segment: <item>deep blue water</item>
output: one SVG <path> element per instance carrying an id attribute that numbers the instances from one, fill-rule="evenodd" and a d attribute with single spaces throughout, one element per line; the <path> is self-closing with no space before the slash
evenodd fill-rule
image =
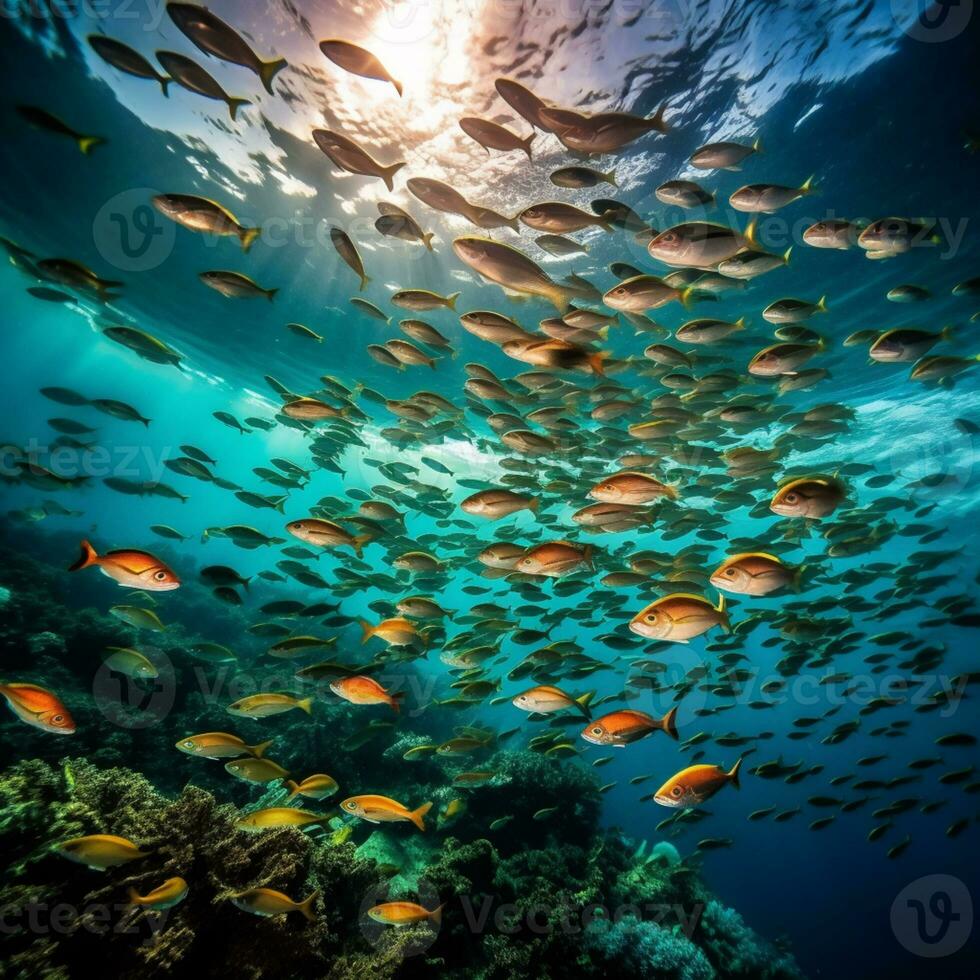
<path id="1" fill-rule="evenodd" d="M 70 256 L 126 284 L 107 309 L 87 298 L 72 304 L 46 303 L 25 292 L 34 282 L 12 266 L 0 268 L 5 310 L 3 439 L 21 447 L 50 445 L 49 418 L 69 415 L 95 427 L 107 460 L 88 458 L 88 486 L 56 495 L 8 481 L 2 489 L 5 512 L 33 507 L 52 496 L 79 516 L 48 516 L 17 537 L 39 557 L 66 566 L 75 556 L 51 547 L 51 531 L 90 537 L 97 546 L 146 548 L 166 559 L 191 584 L 202 564 L 230 564 L 245 576 L 273 567 L 276 548 L 241 549 L 200 532 L 209 527 L 243 523 L 282 537 L 284 521 L 303 516 L 324 496 L 369 491 L 385 480 L 364 459 L 401 460 L 419 468 L 418 479 L 445 489 L 456 504 L 470 493 L 457 479 L 494 481 L 506 451 L 479 417 L 429 448 L 393 445 L 379 431 L 397 419 L 373 401 L 357 405 L 370 417 L 341 459 L 342 475 L 318 469 L 305 489 L 290 492 L 284 512 L 252 509 L 227 491 L 162 469 L 183 443 L 208 451 L 224 480 L 273 494 L 250 471 L 280 456 L 312 469 L 307 435 L 282 425 L 243 436 L 211 417 L 217 411 L 272 419 L 280 402 L 263 377 L 271 375 L 292 391 L 312 393 L 323 374 L 401 399 L 426 388 L 463 406 L 464 364 L 483 363 L 501 378 L 526 368 L 462 330 L 448 309 L 418 314 L 448 336 L 459 355 L 401 372 L 375 363 L 364 349 L 399 334 L 349 305 L 357 278 L 337 257 L 323 229 L 341 225 L 356 240 L 373 281 L 363 296 L 397 319 L 412 315 L 390 306 L 390 293 L 408 286 L 461 294 L 457 310 L 500 309 L 529 328 L 554 313 L 539 300 L 514 304 L 494 286 L 479 283 L 451 251 L 452 237 L 472 231 L 462 220 L 433 213 L 403 189 L 406 175 L 450 181 L 470 198 L 509 215 L 536 201 L 617 197 L 659 228 L 681 219 L 652 195 L 660 182 L 678 177 L 698 179 L 724 201 L 749 180 L 795 185 L 814 173 L 818 192 L 762 220 L 762 239 L 773 252 L 794 245 L 789 266 L 697 307 L 697 315 L 750 320 L 748 337 L 702 349 L 744 376 L 739 393 L 768 398 L 770 383 L 743 373 L 774 330 L 758 314 L 770 301 L 826 295 L 829 311 L 811 322 L 829 343 L 813 364 L 831 373 L 812 389 L 779 396 L 785 411 L 838 402 L 856 413 L 846 433 L 781 463 L 785 472 L 821 472 L 842 464 L 867 464 L 895 481 L 880 490 L 855 479 L 852 506 L 884 497 L 935 507 L 921 518 L 893 503 L 860 519 L 877 525 L 925 523 L 942 531 L 931 544 L 894 534 L 875 551 L 823 560 L 830 579 L 802 594 L 811 602 L 843 595 L 839 575 L 874 562 L 886 565 L 859 593 L 872 600 L 851 617 L 861 639 L 832 664 L 881 686 L 884 677 L 908 677 L 894 646 L 879 647 L 869 639 L 892 630 L 946 649 L 933 686 L 977 668 L 975 631 L 946 624 L 928 625 L 945 596 L 977 597 L 976 446 L 954 419 L 978 420 L 977 373 L 966 370 L 949 391 L 909 380 L 909 365 L 871 364 L 862 346 L 843 347 L 856 330 L 957 325 L 954 340 L 933 353 L 974 356 L 977 296 L 953 296 L 953 285 L 980 274 L 978 156 L 963 145 L 980 130 L 975 18 L 953 37 L 939 41 L 917 23 L 916 4 L 713 3 L 598 8 L 546 16 L 479 4 L 435 5 L 436 13 L 345 12 L 332 4 L 214 4 L 259 50 L 288 57 L 275 98 L 248 71 L 208 60 L 208 68 L 232 92 L 258 102 L 231 125 L 221 105 L 174 87 L 167 101 L 154 83 L 125 77 L 98 60 L 83 41 L 103 30 L 146 53 L 162 47 L 195 54 L 165 16 L 3 20 L 6 67 L 0 232 L 37 256 Z M 786 935 L 807 973 L 911 977 L 930 962 L 909 954 L 888 920 L 894 897 L 910 882 L 933 873 L 954 873 L 976 897 L 977 796 L 936 779 L 942 773 L 976 763 L 972 747 L 937 750 L 934 739 L 947 732 L 976 732 L 979 716 L 969 695 L 952 709 L 918 712 L 914 703 L 859 717 L 861 702 L 791 678 L 791 697 L 761 711 L 781 649 L 766 626 L 737 646 L 756 676 L 734 707 L 702 718 L 694 710 L 732 701 L 697 690 L 680 702 L 681 741 L 699 732 L 766 735 L 744 767 L 779 757 L 824 771 L 795 785 L 744 775 L 741 793 L 725 791 L 706 805 L 712 816 L 676 840 L 683 853 L 703 837 L 732 838 L 732 846 L 704 856 L 705 878 L 765 936 Z M 600 171 L 616 168 L 621 188 L 560 192 L 546 178 L 570 159 L 552 136 L 538 135 L 532 164 L 520 154 L 487 155 L 455 126 L 461 114 L 481 114 L 529 130 L 494 93 L 493 78 L 519 72 L 537 94 L 562 104 L 650 113 L 664 103 L 672 130 L 601 159 Z M 603 772 L 606 820 L 654 843 L 668 811 L 641 800 L 694 752 L 654 738 L 617 753 Z M 802 229 L 826 216 L 871 219 L 891 215 L 938 220 L 946 241 L 875 263 L 858 251 L 819 251 L 801 242 Z M 655 522 L 649 530 L 584 538 L 570 515 L 588 501 L 543 492 L 554 523 L 544 528 L 528 513 L 463 530 L 473 542 L 516 524 L 528 542 L 572 535 L 618 557 L 620 567 L 631 551 L 676 551 L 698 539 L 664 537 Z M 157 193 L 194 193 L 222 201 L 247 225 L 263 223 L 266 233 L 245 257 L 232 239 L 216 241 L 175 226 L 146 207 Z M 531 244 L 536 233 L 494 236 L 525 248 L 555 277 L 575 271 L 605 290 L 615 260 L 665 274 L 624 232 L 572 235 L 590 245 L 589 256 L 553 261 Z M 388 195 L 380 182 L 337 173 L 310 138 L 323 123 L 356 134 L 386 162 L 409 162 Z M 852 772 L 884 780 L 908 774 L 912 759 L 942 754 L 920 782 L 867 794 L 875 798 L 825 829 L 807 829 L 824 812 L 806 803 L 814 795 L 861 795 L 828 779 Z M 428 549 L 452 563 L 438 600 L 447 608 L 524 601 L 480 575 L 475 546 Z M 349 77 L 320 57 L 314 38 L 335 35 L 374 44 L 406 85 L 400 102 L 387 85 Z M 594 629 L 557 616 L 550 638 L 574 640 L 612 669 L 577 687 L 597 687 L 601 695 L 621 692 L 640 651 L 622 652 L 596 640 L 623 620 L 600 622 Z M 919 594 L 911 609 L 882 621 L 896 572 L 916 580 L 916 551 L 949 551 L 938 572 L 952 579 Z M 183 370 L 151 364 L 110 342 L 99 329 L 106 322 L 131 323 L 161 338 L 183 355 Z M 695 172 L 685 163 L 704 142 L 724 138 L 762 139 L 763 149 L 741 172 Z M 406 206 L 426 230 L 435 230 L 434 253 L 374 231 L 375 201 Z M 43 398 L 44 385 L 130 402 L 153 421 L 147 428 Z M 226 299 L 201 284 L 198 272 L 223 267 L 280 290 L 273 303 Z M 70 140 L 28 127 L 12 110 L 23 103 L 44 107 L 83 132 L 109 141 L 82 157 Z M 724 539 L 700 544 L 712 554 L 706 572 L 728 553 L 726 539 L 751 536 L 764 548 L 778 518 L 749 518 L 747 507 L 725 512 Z M 949 801 L 938 813 L 897 816 L 888 837 L 872 845 L 870 810 L 902 797 Z M 160 478 L 190 497 L 188 501 L 125 496 L 106 488 L 99 477 Z M 717 634 L 652 655 L 680 668 L 719 668 L 707 646 Z M 507 704 L 474 706 L 459 721 L 484 721 L 503 731 L 523 722 Z M 613 329 L 607 346 L 616 358 L 638 357 L 654 336 Z M 887 301 L 884 293 L 903 282 L 926 286 L 932 298 L 909 306 Z M 247 602 L 310 596 L 299 585 L 256 585 Z M 733 621 L 799 598 L 733 599 Z M 377 620 L 370 588 L 342 599 L 345 614 Z M 613 377 L 647 399 L 663 392 L 655 380 L 628 371 Z M 750 811 L 771 806 L 803 812 L 784 823 L 747 821 Z M 599 582 L 566 599 L 545 590 L 551 611 L 582 606 Z M 637 611 L 653 597 L 622 589 L 607 608 Z M 677 304 L 650 316 L 671 331 L 691 316 Z M 824 744 L 834 725 L 860 717 L 859 732 L 843 742 Z M 154 536 L 149 524 L 170 524 L 189 536 L 179 547 Z M 740 750 L 700 745 L 706 761 L 732 765 Z M 787 557 L 814 560 L 827 543 L 816 534 Z M 439 531 L 432 518 L 417 512 L 407 518 L 413 537 Z M 328 579 L 349 560 L 332 550 L 314 564 Z M 948 961 L 948 977 L 970 973 L 969 946 Z M 431 652 L 426 668 L 443 697 L 448 673 Z M 871 672 L 864 658 L 882 650 L 894 653 L 885 674 Z M 106 579 L 96 592 L 102 608 L 126 600 Z M 741 441 L 766 449 L 780 430 L 762 428 Z M 506 643 L 501 676 L 531 649 Z M 789 740 L 799 718 L 821 718 L 807 739 Z M 372 570 L 389 575 L 385 549 L 368 545 Z M 812 642 L 832 655 L 839 628 L 832 625 Z M 318 345 L 283 328 L 301 322 L 325 338 Z M 938 490 L 908 488 L 938 472 L 951 478 Z M 872 733 L 898 719 L 910 722 L 899 738 Z M 709 211 L 708 219 L 745 226 L 730 208 Z M 637 703 L 659 716 L 671 701 L 643 696 Z M 578 742 L 584 766 L 608 751 Z M 912 844 L 894 861 L 884 855 L 908 834 Z M 972 826 L 952 840 L 946 826 L 968 817 Z M 501 693 L 514 696 L 524 683 L 504 678 Z M 152 237 L 144 255 L 135 244 L 152 222 Z M 422 455 L 444 463 L 452 477 L 420 462 Z M 342 643 L 355 650 L 357 626 L 344 630 Z M 595 383 L 586 375 L 564 375 L 586 390 Z M 751 491 L 771 490 L 771 480 L 752 481 Z M 648 772 L 651 781 L 635 787 L 629 779 Z M 832 620 L 848 613 L 832 608 L 819 614 Z"/>

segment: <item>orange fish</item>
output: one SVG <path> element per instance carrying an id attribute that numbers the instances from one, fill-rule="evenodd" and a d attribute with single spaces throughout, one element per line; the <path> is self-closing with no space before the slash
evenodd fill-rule
<path id="1" fill-rule="evenodd" d="M 86 539 L 81 544 L 81 556 L 68 570 L 74 572 L 92 566 L 97 566 L 103 574 L 115 580 L 120 586 L 151 591 L 170 591 L 178 588 L 181 583 L 173 571 L 161 561 L 149 553 L 137 550 L 127 549 L 112 551 L 100 557 Z"/>
<path id="2" fill-rule="evenodd" d="M 45 731 L 60 734 L 73 734 L 76 730 L 76 725 L 71 715 L 56 695 L 40 686 L 27 683 L 0 684 L 0 694 L 5 697 L 12 711 L 25 723 Z"/>
<path id="3" fill-rule="evenodd" d="M 593 570 L 593 549 L 590 545 L 580 546 L 572 542 L 564 541 L 555 541 L 540 544 L 528 549 L 515 566 L 516 570 L 525 574 L 556 578 L 560 578 L 575 571 L 584 565 Z"/>
<path id="4" fill-rule="evenodd" d="M 431 911 L 418 904 L 409 902 L 389 902 L 376 905 L 367 912 L 372 920 L 386 925 L 405 926 L 428 920 L 439 926 L 441 922 L 442 905 Z"/>
<path id="5" fill-rule="evenodd" d="M 811 476 L 791 480 L 779 487 L 770 504 L 770 509 L 781 516 L 820 519 L 831 515 L 845 498 L 845 487 L 833 477 Z"/>
<path id="6" fill-rule="evenodd" d="M 632 618 L 628 625 L 631 631 L 645 638 L 672 642 L 685 643 L 717 626 L 728 632 L 732 630 L 726 609 L 724 596 L 720 597 L 717 607 L 704 597 L 687 593 L 674 593 L 655 600 Z"/>
<path id="7" fill-rule="evenodd" d="M 412 646 L 420 643 L 424 644 L 424 639 L 417 629 L 415 624 L 405 618 L 392 618 L 383 621 L 374 627 L 365 620 L 360 620 L 362 631 L 362 643 L 366 643 L 373 637 L 378 637 L 388 644 L 394 646 Z"/>
<path id="8" fill-rule="evenodd" d="M 733 593 L 761 597 L 792 584 L 799 592 L 800 576 L 803 570 L 802 566 L 795 569 L 786 565 L 776 556 L 764 553 L 745 553 L 730 557 L 711 575 L 710 581 L 715 587 Z"/>
<path id="9" fill-rule="evenodd" d="M 739 775 L 742 759 L 740 758 L 729 772 L 718 766 L 702 764 L 688 767 L 670 778 L 653 796 L 658 804 L 675 808 L 699 806 L 730 781 L 736 788 L 740 788 Z"/>
<path id="10" fill-rule="evenodd" d="M 623 471 L 607 478 L 597 484 L 589 491 L 588 496 L 601 502 L 631 505 L 643 505 L 662 498 L 677 499 L 678 493 L 676 486 L 664 484 L 648 474 L 631 471 Z"/>
<path id="11" fill-rule="evenodd" d="M 361 675 L 357 675 L 339 679 L 330 683 L 330 689 L 341 698 L 353 704 L 363 705 L 384 703 L 390 705 L 395 712 L 399 713 L 398 695 L 392 695 L 388 692 L 376 681 L 369 677 Z"/>
<path id="12" fill-rule="evenodd" d="M 677 708 L 673 707 L 659 720 L 642 711 L 627 709 L 612 712 L 587 724 L 580 734 L 583 738 L 593 744 L 605 746 L 622 747 L 645 737 L 657 730 L 661 730 L 675 740 L 679 739 L 675 721 Z"/>
<path id="13" fill-rule="evenodd" d="M 517 707 L 528 712 L 540 714 L 548 714 L 568 708 L 581 712 L 587 720 L 591 717 L 588 705 L 593 696 L 594 692 L 590 692 L 578 698 L 573 697 L 554 685 L 540 685 L 521 693 L 512 699 L 512 703 Z"/>
<path id="14" fill-rule="evenodd" d="M 432 807 L 432 803 L 428 802 L 411 811 L 393 799 L 378 795 L 361 795 L 345 799 L 340 805 L 342 812 L 353 814 L 372 823 L 400 821 L 410 821 L 421 831 L 425 831 L 424 817 Z"/>

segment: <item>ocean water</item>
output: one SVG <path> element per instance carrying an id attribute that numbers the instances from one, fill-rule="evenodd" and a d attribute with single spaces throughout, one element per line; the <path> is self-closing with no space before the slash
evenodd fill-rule
<path id="1" fill-rule="evenodd" d="M 0 233 L 35 258 L 70 257 L 122 286 L 106 301 L 36 276 L 22 261 L 0 267 L 4 298 L 3 524 L 9 551 L 57 569 L 62 591 L 51 601 L 104 614 L 128 593 L 90 569 L 68 576 L 79 543 L 151 551 L 179 575 L 182 587 L 147 599 L 163 622 L 237 651 L 244 685 L 278 683 L 315 656 L 268 666 L 267 641 L 250 630 L 270 601 L 339 602 L 343 621 L 330 627 L 284 620 L 289 630 L 338 636 L 326 659 L 375 667 L 406 695 L 398 726 L 486 726 L 515 751 L 546 730 L 568 732 L 561 765 L 591 767 L 602 756 L 602 821 L 638 841 L 670 840 L 686 856 L 705 838 L 726 843 L 697 857 L 705 883 L 764 937 L 785 937 L 804 973 L 851 976 L 974 975 L 977 959 L 965 904 L 945 946 L 912 936 L 903 891 L 928 904 L 944 874 L 977 896 L 977 774 L 940 779 L 977 765 L 975 745 L 936 745 L 943 736 L 975 733 L 977 554 L 977 367 L 966 364 L 949 387 L 910 379 L 911 364 L 873 363 L 855 332 L 953 327 L 931 355 L 977 356 L 977 293 L 952 288 L 979 275 L 977 20 L 972 7 L 890 2 L 521 4 L 438 0 L 426 4 L 213 3 L 262 55 L 288 59 L 269 96 L 253 73 L 199 53 L 158 4 L 19 8 L 0 19 L 6 68 Z M 465 394 L 476 364 L 507 380 L 531 368 L 459 326 L 462 312 L 495 309 L 534 332 L 555 307 L 483 281 L 452 250 L 455 237 L 486 232 L 428 207 L 405 190 L 407 177 L 434 177 L 509 218 L 536 202 L 616 199 L 658 230 L 693 218 L 745 229 L 728 196 L 745 183 L 800 185 L 813 174 L 814 192 L 759 220 L 760 243 L 789 264 L 685 309 L 676 301 L 652 312 L 645 332 L 622 319 L 593 345 L 607 353 L 607 375 L 553 370 L 562 387 L 537 393 L 512 382 L 509 406 Z M 663 105 L 669 128 L 597 157 L 571 155 L 552 134 L 537 132 L 531 153 L 485 151 L 456 125 L 465 114 L 497 120 L 526 137 L 532 128 L 496 94 L 494 79 L 512 76 L 554 105 L 651 115 Z M 734 631 L 659 645 L 630 632 L 627 621 L 679 581 L 718 601 L 706 577 L 732 552 L 770 552 L 810 570 L 802 592 L 727 596 Z M 615 750 L 586 743 L 572 717 L 561 730 L 516 710 L 509 699 L 539 681 L 605 700 L 596 714 L 627 706 L 661 717 L 676 702 L 679 743 L 660 734 Z M 825 345 L 806 366 L 829 372 L 804 390 L 776 393 L 775 380 L 746 373 L 751 356 L 777 339 L 761 311 L 780 297 L 825 298 L 827 309 L 806 322 Z M 656 455 L 649 473 L 677 487 L 678 501 L 650 505 L 650 519 L 631 531 L 591 534 L 571 517 L 627 452 Z M 686 400 L 702 426 L 652 447 L 630 437 L 626 425 L 659 417 L 649 401 L 670 392 L 643 349 L 659 341 L 694 353 L 693 377 L 731 370 L 734 388 Z M 488 236 L 526 251 L 556 281 L 575 273 L 604 292 L 616 284 L 614 261 L 663 277 L 671 271 L 626 230 L 571 232 L 589 251 L 560 260 L 538 248 L 526 225 Z M 122 74 L 98 58 L 85 39 L 102 32 L 144 53 L 173 49 L 198 60 L 231 94 L 251 100 L 233 123 L 223 104 Z M 499 643 L 501 652 L 478 675 L 496 688 L 467 706 L 446 705 L 460 676 L 439 659 L 443 645 L 474 626 L 466 611 L 491 601 L 538 638 L 486 633 L 466 644 Z M 594 563 L 559 581 L 488 578 L 477 554 L 495 540 L 531 545 L 564 538 L 595 549 Z M 802 239 L 805 228 L 832 217 L 860 223 L 900 215 L 935 229 L 909 252 L 872 262 L 861 248 L 815 249 Z M 302 560 L 326 586 L 261 579 L 299 545 L 284 524 L 310 515 L 325 497 L 323 515 L 372 540 L 359 561 L 345 548 Z M 416 593 L 454 611 L 407 670 L 377 640 L 362 646 L 358 618 L 375 624 Z M 657 827 L 674 812 L 648 797 L 675 772 L 698 761 L 730 768 L 742 756 L 741 786 L 706 801 L 703 819 Z M 212 197 L 261 234 L 251 249 L 177 226 L 150 205 L 162 193 Z M 822 522 L 780 517 L 767 507 L 781 477 L 838 473 L 847 501 Z M 560 406 L 574 427 L 556 434 L 555 452 L 521 458 L 485 422 L 490 412 L 528 413 Z M 399 319 L 422 318 L 450 340 L 433 365 L 396 369 L 373 360 L 366 347 L 401 338 Z M 317 127 L 354 137 L 386 164 L 406 161 L 389 193 L 380 180 L 339 172 L 310 138 Z M 323 392 L 325 375 L 345 386 L 356 410 L 342 424 L 289 425 L 281 395 Z M 540 498 L 539 509 L 488 522 L 459 508 L 471 493 L 519 472 L 514 490 Z M 346 73 L 316 49 L 330 35 L 372 49 L 405 89 Z M 27 728 L 11 714 L 3 719 L 3 763 L 72 754 L 67 742 Z M 137 727 L 130 764 L 170 793 L 199 775 L 196 759 L 145 756 Z M 689 156 L 708 141 L 758 139 L 763 147 L 736 171 L 692 169 Z M 109 325 L 138 327 L 180 352 L 180 366 L 150 363 L 105 336 Z M 375 230 L 378 201 L 405 207 L 434 238 L 432 251 Z M 39 391 L 52 386 L 135 405 L 149 426 L 54 402 Z M 529 653 L 556 641 L 574 642 L 598 670 L 560 662 L 539 678 L 517 668 Z M 683 344 L 671 334 L 694 316 L 746 321 L 746 328 L 712 345 Z M 434 391 L 456 408 L 425 423 L 403 422 L 376 398 L 403 400 Z M 71 138 L 29 125 L 14 107 L 38 106 L 105 143 L 82 155 Z M 247 274 L 276 298 L 225 298 L 198 277 L 217 268 Z M 699 181 L 717 202 L 688 212 L 656 199 L 659 184 L 680 178 Z M 199 570 L 226 564 L 252 581 L 235 607 L 213 595 Z M 615 173 L 618 187 L 555 188 L 548 174 L 573 163 Z M 615 385 L 638 407 L 605 425 L 590 418 L 590 390 Z M 460 294 L 455 307 L 412 314 L 390 302 L 404 288 Z M 187 443 L 205 450 L 226 488 L 168 469 Z M 791 429 L 803 413 L 823 404 L 849 408 L 840 428 L 812 436 Z M 775 451 L 769 470 L 733 475 L 718 454 L 743 446 Z M 404 528 L 358 526 L 357 507 L 366 499 L 386 500 L 405 513 Z M 733 399 L 766 410 L 757 426 L 729 427 L 704 414 Z M 330 244 L 330 226 L 353 238 L 371 281 L 364 290 Z M 213 730 L 226 730 L 234 672 L 210 673 Z M 645 551 L 660 556 L 645 582 L 626 586 L 600 582 Z M 88 477 L 74 489 L 41 488 L 17 466 L 26 456 L 63 477 Z M 252 471 L 287 459 L 310 474 L 284 493 Z M 282 542 L 246 550 L 207 529 L 246 524 Z M 443 563 L 438 575 L 401 573 L 391 562 L 407 550 L 429 551 Z M 65 666 L 78 683 L 65 703 L 99 697 L 94 660 Z M 105 479 L 168 484 L 188 499 L 118 493 Z M 91 448 L 57 447 L 49 420 L 67 417 L 94 429 L 74 437 Z M 174 664 L 182 685 L 203 682 L 157 635 L 138 637 Z M 317 734 L 326 753 L 379 712 L 355 706 L 350 729 Z M 249 506 L 230 487 L 285 498 L 280 509 Z M 905 283 L 929 290 L 921 302 L 893 303 L 885 293 Z M 46 684 L 12 655 L 0 679 Z M 846 525 L 852 553 L 832 556 L 828 527 Z M 313 441 L 332 432 L 331 466 L 318 466 Z M 367 317 L 350 297 L 373 302 L 392 322 Z M 771 779 L 753 769 L 774 759 L 791 768 Z M 63 302 L 30 295 L 30 286 L 65 291 Z M 256 793 L 234 784 L 227 797 L 244 806 Z M 186 540 L 164 540 L 149 525 L 176 527 Z M 321 341 L 289 332 L 288 323 L 305 324 Z M 216 411 L 243 422 L 245 434 L 214 418 Z M 891 822 L 882 839 L 867 841 L 872 827 Z M 575 304 L 612 313 L 594 299 Z"/>

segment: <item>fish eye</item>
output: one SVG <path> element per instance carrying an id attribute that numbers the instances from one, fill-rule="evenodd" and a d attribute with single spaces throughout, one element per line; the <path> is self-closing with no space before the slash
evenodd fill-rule
<path id="1" fill-rule="evenodd" d="M 736 569 L 734 566 L 730 566 L 730 567 L 726 569 L 724 574 L 729 577 L 734 577 L 736 574 Z"/>
<path id="2" fill-rule="evenodd" d="M 662 238 L 663 243 L 673 243 L 676 239 L 676 235 L 673 233 L 666 233 Z"/>
<path id="3" fill-rule="evenodd" d="M 826 226 L 824 222 L 819 222 L 814 226 L 814 230 L 821 231 L 825 230 Z"/>
<path id="4" fill-rule="evenodd" d="M 167 578 L 167 574 L 164 570 L 159 570 L 154 574 L 154 578 L 158 581 L 162 581 Z"/>
<path id="5" fill-rule="evenodd" d="M 63 715 L 59 714 L 52 717 L 52 722 L 56 724 L 61 724 L 65 720 Z"/>
<path id="6" fill-rule="evenodd" d="M 347 808 L 350 810 L 356 810 L 357 805 L 355 801 L 351 801 L 347 803 Z"/>
<path id="7" fill-rule="evenodd" d="M 682 788 L 679 786 L 675 786 L 671 791 L 671 795 L 675 797 L 675 798 L 680 796 L 682 792 Z"/>
<path id="8" fill-rule="evenodd" d="M 600 727 L 594 727 L 591 731 L 592 735 L 598 736 L 603 733 L 603 729 Z"/>
<path id="9" fill-rule="evenodd" d="M 784 502 L 790 504 L 794 504 L 798 502 L 799 498 L 798 494 L 794 492 L 790 492 L 784 496 Z"/>
<path id="10" fill-rule="evenodd" d="M 527 695 L 523 695 L 518 696 L 518 700 L 524 702 L 528 701 Z"/>
<path id="11" fill-rule="evenodd" d="M 652 623 L 657 621 L 657 613 L 648 613 L 645 618 L 648 622 Z"/>
<path id="12" fill-rule="evenodd" d="M 194 744 L 191 740 L 187 740 L 182 743 L 185 748 L 192 748 Z"/>

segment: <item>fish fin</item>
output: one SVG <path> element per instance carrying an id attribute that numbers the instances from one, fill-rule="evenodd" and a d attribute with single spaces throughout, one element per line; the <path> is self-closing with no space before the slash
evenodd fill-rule
<path id="1" fill-rule="evenodd" d="M 597 375 L 601 377 L 605 377 L 604 362 L 608 355 L 604 352 L 600 351 L 589 355 L 587 359 L 592 371 Z"/>
<path id="2" fill-rule="evenodd" d="M 392 78 L 390 80 L 393 86 L 394 86 L 399 97 L 403 97 L 403 84 L 399 81 Z"/>
<path id="3" fill-rule="evenodd" d="M 372 281 L 370 277 L 365 274 L 361 276 L 361 279 L 359 287 L 359 291 L 363 291 L 368 284 Z"/>
<path id="4" fill-rule="evenodd" d="M 670 127 L 664 120 L 664 114 L 668 105 L 664 104 L 656 111 L 654 115 L 647 120 L 651 128 L 655 129 L 662 133 L 669 131 Z"/>
<path id="5" fill-rule="evenodd" d="M 158 81 L 161 87 L 162 93 L 165 97 L 169 98 L 169 85 L 172 79 L 168 77 L 162 77 L 158 79 Z"/>
<path id="6" fill-rule="evenodd" d="M 245 99 L 230 97 L 227 103 L 230 117 L 233 122 L 236 121 L 238 109 L 243 106 L 246 106 L 251 104 L 249 100 Z"/>
<path id="7" fill-rule="evenodd" d="M 382 169 L 381 177 L 384 181 L 387 188 L 391 193 L 394 189 L 394 184 L 393 179 L 395 174 L 407 164 L 403 161 Z"/>
<path id="8" fill-rule="evenodd" d="M 243 251 L 247 253 L 254 242 L 258 238 L 261 233 L 261 228 L 242 228 L 238 234 L 242 247 Z"/>
<path id="9" fill-rule="evenodd" d="M 730 772 L 727 775 L 730 781 L 732 782 L 736 789 L 740 788 L 739 774 L 743 759 L 741 756 L 734 765 Z"/>
<path id="10" fill-rule="evenodd" d="M 425 246 L 429 251 L 433 251 L 432 240 L 435 234 L 430 232 L 431 233 L 423 233 L 422 238 L 423 242 Z"/>
<path id="11" fill-rule="evenodd" d="M 528 156 L 529 161 L 533 160 L 531 148 L 531 144 L 535 138 L 536 133 L 532 131 L 532 134 L 524 140 L 521 141 L 521 147 Z"/>
<path id="12" fill-rule="evenodd" d="M 417 826 L 420 831 L 425 831 L 424 818 L 425 816 L 433 806 L 433 802 L 426 802 L 415 810 L 409 813 L 409 819 Z"/>
<path id="13" fill-rule="evenodd" d="M 374 635 L 374 627 L 364 619 L 358 621 L 362 630 L 362 638 L 361 643 L 364 644 Z"/>
<path id="14" fill-rule="evenodd" d="M 320 894 L 319 890 L 317 889 L 297 906 L 297 910 L 301 912 L 310 922 L 316 922 L 316 916 L 312 908 L 313 904 Z"/>
<path id="15" fill-rule="evenodd" d="M 81 551 L 80 557 L 74 564 L 69 567 L 68 571 L 72 572 L 81 570 L 85 568 L 99 563 L 99 557 L 93 547 L 88 540 L 82 540 L 80 545 Z"/>
<path id="16" fill-rule="evenodd" d="M 582 713 L 586 721 L 591 720 L 592 714 L 589 706 L 595 695 L 596 691 L 589 691 L 574 699 L 575 704 Z"/>
<path id="17" fill-rule="evenodd" d="M 677 707 L 675 706 L 666 713 L 661 721 L 661 726 L 664 732 L 676 741 L 679 740 L 679 737 L 676 725 L 676 719 Z"/>
<path id="18" fill-rule="evenodd" d="M 287 67 L 287 62 L 285 58 L 281 58 L 265 62 L 260 63 L 259 76 L 266 90 L 270 95 L 274 95 L 272 83 L 276 75 L 282 70 Z"/>
<path id="19" fill-rule="evenodd" d="M 104 138 L 93 136 L 83 136 L 78 138 L 78 145 L 80 150 L 84 155 L 88 155 L 95 146 L 106 143 Z"/>
<path id="20" fill-rule="evenodd" d="M 757 137 L 752 144 L 752 148 L 753 152 L 758 153 L 764 152 L 761 141 L 761 137 Z"/>
<path id="21" fill-rule="evenodd" d="M 694 285 L 692 285 L 680 290 L 679 297 L 681 303 L 685 309 L 689 309 L 698 299 L 697 291 Z"/>
<path id="22" fill-rule="evenodd" d="M 826 312 L 828 308 L 827 303 L 827 299 L 826 295 L 821 296 L 816 305 L 817 310 L 821 312 Z"/>
<path id="23" fill-rule="evenodd" d="M 312 704 L 313 700 L 311 696 L 297 701 L 295 706 L 299 708 L 309 715 L 312 715 Z"/>
<path id="24" fill-rule="evenodd" d="M 595 548 L 591 545 L 586 545 L 583 549 L 583 558 L 585 562 L 592 571 L 595 571 L 595 566 L 593 558 Z"/>
<path id="25" fill-rule="evenodd" d="M 274 743 L 275 739 L 270 739 L 249 747 L 253 758 L 262 758 L 270 746 Z M 295 786 L 297 784 L 294 783 L 291 785 Z"/>
<path id="26" fill-rule="evenodd" d="M 279 291 L 278 287 L 264 291 L 269 302 L 273 302 L 276 295 Z"/>
<path id="27" fill-rule="evenodd" d="M 435 909 L 428 913 L 428 918 L 437 925 L 441 925 L 442 911 L 446 903 L 441 904 Z"/>
<path id="28" fill-rule="evenodd" d="M 451 309 L 455 311 L 456 307 L 456 303 L 461 294 L 460 292 L 448 294 L 445 298 L 446 305 Z"/>

